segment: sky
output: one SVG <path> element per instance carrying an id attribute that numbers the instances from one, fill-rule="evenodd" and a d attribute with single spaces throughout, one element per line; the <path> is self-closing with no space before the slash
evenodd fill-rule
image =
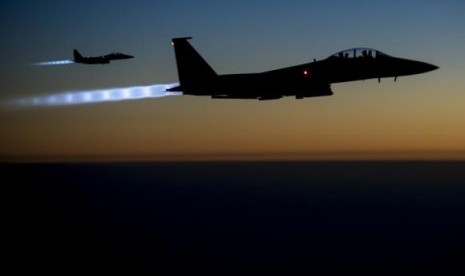
<path id="1" fill-rule="evenodd" d="M 465 159 L 465 2 L 449 0 L 437 1 L 257 1 L 179 1 L 122 1 L 43 1 L 8 0 L 0 2 L 0 59 L 0 161 L 27 160 L 239 160 L 428 159 Z M 12 105 L 16 101 L 38 97 L 42 99 L 67 92 L 81 92 L 128 87 L 178 83 L 174 52 L 170 43 L 171 37 L 192 36 L 191 43 L 219 74 L 265 71 L 326 58 L 336 52 L 353 47 L 370 47 L 395 56 L 436 64 L 440 69 L 428 73 L 391 79 L 371 80 L 332 84 L 334 96 L 300 99 L 289 97 L 272 101 L 240 100 L 222 100 L 196 96 L 175 96 L 72 105 Z M 36 66 L 38 62 L 71 59 L 74 47 L 84 55 L 94 56 L 117 52 L 135 55 L 134 59 L 113 62 L 107 65 L 77 65 Z"/>

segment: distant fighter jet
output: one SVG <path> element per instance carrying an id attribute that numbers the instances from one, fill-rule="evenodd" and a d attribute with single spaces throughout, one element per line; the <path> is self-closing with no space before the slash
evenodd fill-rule
<path id="1" fill-rule="evenodd" d="M 126 59 L 134 58 L 134 56 L 124 54 L 120 53 L 113 53 L 106 55 L 94 57 L 84 57 L 77 51 L 79 50 L 74 49 L 73 52 L 74 60 L 72 60 L 76 63 L 91 64 L 106 64 L 110 63 L 111 60 L 115 60 Z"/>
<path id="2" fill-rule="evenodd" d="M 172 38 L 172 44 L 174 48 L 180 85 L 167 91 L 180 91 L 188 95 L 204 95 L 222 99 L 251 99 L 266 100 L 277 99 L 287 96 L 295 96 L 296 100 L 309 97 L 334 95 L 329 84 L 336 83 L 377 78 L 394 77 L 395 81 L 397 77 L 428 72 L 440 68 L 432 64 L 390 56 L 377 50 L 366 48 L 355 48 L 342 51 L 322 60 L 290 67 L 258 73 L 218 75 L 191 45 L 188 41 L 191 37 Z"/>

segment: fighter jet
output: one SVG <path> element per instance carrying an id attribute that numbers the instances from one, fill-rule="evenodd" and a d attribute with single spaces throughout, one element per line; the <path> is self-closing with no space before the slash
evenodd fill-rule
<path id="1" fill-rule="evenodd" d="M 369 79 L 378 79 L 392 77 L 397 81 L 397 77 L 423 73 L 440 68 L 428 63 L 391 56 L 375 49 L 365 48 L 354 48 L 338 52 L 322 60 L 284 68 L 257 73 L 218 75 L 188 41 L 191 37 L 172 38 L 172 44 L 174 48 L 180 85 L 167 90 L 181 92 L 187 95 L 209 96 L 213 98 L 226 99 L 249 99 L 268 100 L 277 99 L 287 96 L 293 96 L 297 99 L 320 96 L 332 96 L 331 84 L 336 83 Z"/>
<path id="2" fill-rule="evenodd" d="M 91 64 L 109 64 L 111 60 L 115 60 L 126 59 L 134 58 L 134 56 L 124 54 L 120 53 L 112 53 L 107 55 L 92 57 L 83 57 L 76 48 L 73 51 L 74 60 L 72 60 L 76 63 Z"/>

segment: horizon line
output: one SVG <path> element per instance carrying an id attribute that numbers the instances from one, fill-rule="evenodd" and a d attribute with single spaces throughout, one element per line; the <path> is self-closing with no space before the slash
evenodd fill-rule
<path id="1" fill-rule="evenodd" d="M 180 153 L 166 154 L 125 154 L 103 155 L 53 155 L 40 154 L 32 155 L 18 155 L 0 156 L 0 162 L 5 163 L 17 163 L 64 162 L 68 163 L 77 162 L 183 162 L 248 161 L 275 161 L 279 162 L 306 161 L 405 161 L 465 161 L 465 150 L 394 150 L 390 151 L 382 150 L 369 150 L 361 151 L 351 150 L 344 151 L 318 151 L 296 152 L 273 152 L 251 153 L 217 152 L 219 153 L 188 153 L 184 154 Z"/>

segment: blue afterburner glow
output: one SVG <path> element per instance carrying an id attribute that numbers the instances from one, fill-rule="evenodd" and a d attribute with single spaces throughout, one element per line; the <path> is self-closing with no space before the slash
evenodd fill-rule
<path id="1" fill-rule="evenodd" d="M 165 90 L 180 85 L 177 83 L 173 83 L 171 84 L 158 84 L 146 86 L 140 86 L 121 88 L 117 88 L 83 91 L 75 91 L 55 94 L 42 96 L 28 97 L 17 99 L 11 102 L 12 105 L 20 107 L 39 106 L 61 106 L 98 103 L 133 100 L 148 98 L 156 98 L 168 96 L 179 96 L 183 94 L 180 92 L 168 92 Z"/>
<path id="2" fill-rule="evenodd" d="M 75 62 L 72 60 L 56 60 L 58 61 L 53 61 L 39 62 L 34 64 L 34 65 L 43 66 L 60 65 L 74 64 Z"/>

